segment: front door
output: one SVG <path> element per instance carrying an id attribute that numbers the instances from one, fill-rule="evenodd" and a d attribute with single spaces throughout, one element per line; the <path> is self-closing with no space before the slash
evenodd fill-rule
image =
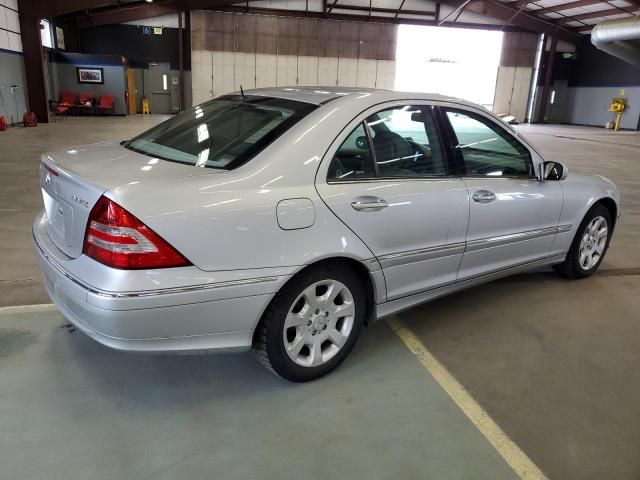
<path id="1" fill-rule="evenodd" d="M 319 193 L 329 208 L 352 230 L 362 239 L 382 265 L 387 287 L 387 299 L 391 300 L 443 285 L 454 283 L 463 252 L 469 208 L 466 186 L 459 177 L 449 175 L 449 169 L 439 137 L 432 107 L 427 105 L 395 105 L 366 113 L 340 136 L 328 153 L 330 160 L 327 170 L 321 170 L 317 183 Z"/>
<path id="2" fill-rule="evenodd" d="M 463 166 L 463 180 L 468 190 L 470 207 L 469 225 L 466 240 L 466 248 L 459 271 L 458 280 L 463 280 L 547 257 L 556 234 L 563 201 L 563 193 L 559 182 L 540 182 L 535 174 L 534 164 L 530 150 L 514 135 L 486 115 L 466 110 L 445 108 L 446 116 L 453 130 L 454 152 Z"/>

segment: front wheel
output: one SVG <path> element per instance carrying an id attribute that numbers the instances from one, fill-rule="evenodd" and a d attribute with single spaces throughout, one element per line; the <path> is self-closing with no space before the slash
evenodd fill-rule
<path id="1" fill-rule="evenodd" d="M 274 373 L 290 381 L 302 382 L 319 378 L 336 368 L 346 357 L 354 346 L 365 319 L 366 301 L 365 292 L 361 280 L 355 272 L 336 263 L 331 263 L 313 267 L 293 277 L 274 298 L 260 321 L 254 336 L 253 349 L 261 363 Z"/>
<path id="2" fill-rule="evenodd" d="M 611 226 L 612 226 L 611 216 L 608 209 L 601 204 L 597 204 L 587 213 L 578 229 L 568 254 L 564 262 L 554 266 L 554 270 L 567 278 L 584 278 L 593 274 L 601 263 L 609 246 Z"/>

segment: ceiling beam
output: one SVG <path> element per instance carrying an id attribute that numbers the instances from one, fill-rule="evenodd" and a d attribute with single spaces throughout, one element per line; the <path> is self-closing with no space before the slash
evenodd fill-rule
<path id="1" fill-rule="evenodd" d="M 579 0 L 575 1 L 550 7 L 544 7 L 540 9 L 532 10 L 531 12 L 537 15 L 544 13 L 553 12 L 560 12 L 572 9 L 581 7 L 590 6 L 596 4 L 602 3 L 602 0 Z"/>
<path id="2" fill-rule="evenodd" d="M 370 7 L 343 4 L 336 2 L 328 4 L 330 13 L 333 10 L 340 10 L 363 11 L 378 13 L 383 13 L 396 14 L 418 15 L 435 17 L 435 11 L 409 10 L 404 10 L 400 11 L 394 8 Z"/>
<path id="3" fill-rule="evenodd" d="M 513 6 L 514 2 L 511 4 L 506 4 L 493 0 L 485 2 L 482 14 L 500 20 L 505 24 L 511 21 L 511 25 L 535 32 L 558 36 L 558 38 L 575 44 L 581 40 L 581 36 L 574 31 L 568 29 L 554 23 L 550 20 L 539 18 L 527 11 L 523 11 L 514 18 L 514 14 L 518 12 L 518 8 Z M 440 2 L 457 8 L 465 2 L 458 0 L 443 0 Z"/>
<path id="4" fill-rule="evenodd" d="M 603 10 L 570 16 L 555 20 L 558 25 L 562 25 L 572 21 L 578 21 L 595 18 L 602 17 L 606 17 L 612 15 L 618 15 L 626 12 L 621 10 L 618 8 L 613 8 L 611 9 Z M 627 12 L 629 16 L 633 16 L 633 13 Z"/>
<path id="5" fill-rule="evenodd" d="M 535 0 L 516 0 L 516 1 L 511 3 L 510 5 L 517 8 L 525 6 L 527 6 L 530 4 L 535 3 Z"/>
<path id="6" fill-rule="evenodd" d="M 120 8 L 104 10 L 89 13 L 85 15 L 78 15 L 78 24 L 80 28 L 85 28 L 113 24 L 121 23 L 170 14 L 178 12 L 179 4 L 174 0 L 163 3 L 146 3 L 125 8 Z"/>
<path id="7" fill-rule="evenodd" d="M 102 8 L 96 11 L 78 15 L 79 28 L 125 22 L 183 11 L 202 9 L 223 9 L 231 7 L 235 11 L 258 12 L 286 15 L 286 10 L 279 11 L 265 8 L 249 8 L 239 6 L 246 4 L 246 0 L 167 0 L 150 3 L 140 2 L 130 5 L 121 5 L 114 8 Z M 562 22 L 540 18 L 526 10 L 519 11 L 517 4 L 526 0 L 520 0 L 507 4 L 494 0 L 487 0 L 481 3 L 485 6 L 479 10 L 473 9 L 474 13 L 479 13 L 504 22 L 500 27 L 510 24 L 517 29 L 522 29 L 550 35 L 557 35 L 560 39 L 575 43 L 582 37 L 574 31 L 562 26 Z M 113 5 L 114 1 L 100 0 L 54 0 L 50 2 L 36 2 L 40 4 L 49 3 L 58 11 L 68 11 L 78 7 L 78 11 L 85 12 L 87 3 L 98 6 Z M 321 17 L 339 19 L 364 20 L 365 15 L 337 15 L 330 11 L 334 9 L 366 9 L 366 7 L 348 6 L 340 4 L 335 0 L 328 4 L 327 13 L 320 13 Z M 436 23 L 429 20 L 417 20 L 378 16 L 371 16 L 370 21 L 389 23 L 408 23 L 430 25 Z M 436 12 L 402 10 L 402 14 L 409 14 L 434 16 Z M 458 8 L 464 4 L 464 0 L 443 0 L 441 3 Z M 398 9 L 384 9 L 376 6 L 371 12 L 382 13 L 396 13 Z M 316 12 L 305 12 L 307 16 L 314 17 Z M 620 12 L 614 9 L 615 14 Z"/>

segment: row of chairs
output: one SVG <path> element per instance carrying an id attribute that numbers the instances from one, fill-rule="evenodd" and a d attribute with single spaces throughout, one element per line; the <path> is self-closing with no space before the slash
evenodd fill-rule
<path id="1" fill-rule="evenodd" d="M 89 93 L 80 93 L 79 95 L 74 92 L 64 91 L 60 92 L 58 101 L 50 101 L 50 109 L 53 114 L 59 116 L 63 116 L 70 114 L 79 115 L 85 113 L 96 115 L 105 112 L 110 112 L 113 116 L 115 113 L 115 99 L 114 95 L 108 94 L 99 95 L 98 97 Z"/>

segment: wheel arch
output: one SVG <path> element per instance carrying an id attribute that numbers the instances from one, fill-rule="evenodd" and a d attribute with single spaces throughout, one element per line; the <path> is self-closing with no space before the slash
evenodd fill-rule
<path id="1" fill-rule="evenodd" d="M 609 197 L 602 197 L 594 202 L 591 208 L 597 205 L 603 205 L 609 212 L 612 220 L 611 233 L 613 233 L 617 222 L 618 216 L 618 206 L 616 202 L 613 198 Z"/>
<path id="2" fill-rule="evenodd" d="M 323 258 L 302 266 L 296 271 L 291 276 L 285 283 L 281 285 L 278 291 L 279 292 L 295 281 L 300 274 L 314 268 L 333 263 L 345 266 L 355 272 L 361 280 L 365 289 L 367 309 L 365 313 L 365 325 L 368 325 L 371 321 L 375 320 L 376 303 L 379 296 L 380 286 L 375 283 L 381 280 L 374 280 L 371 270 L 367 266 L 364 261 L 345 256 L 332 256 L 334 257 Z M 276 298 L 278 294 L 277 292 L 270 301 L 266 305 L 254 330 L 254 337 L 265 313 Z M 386 288 L 383 284 L 382 288 Z"/>

